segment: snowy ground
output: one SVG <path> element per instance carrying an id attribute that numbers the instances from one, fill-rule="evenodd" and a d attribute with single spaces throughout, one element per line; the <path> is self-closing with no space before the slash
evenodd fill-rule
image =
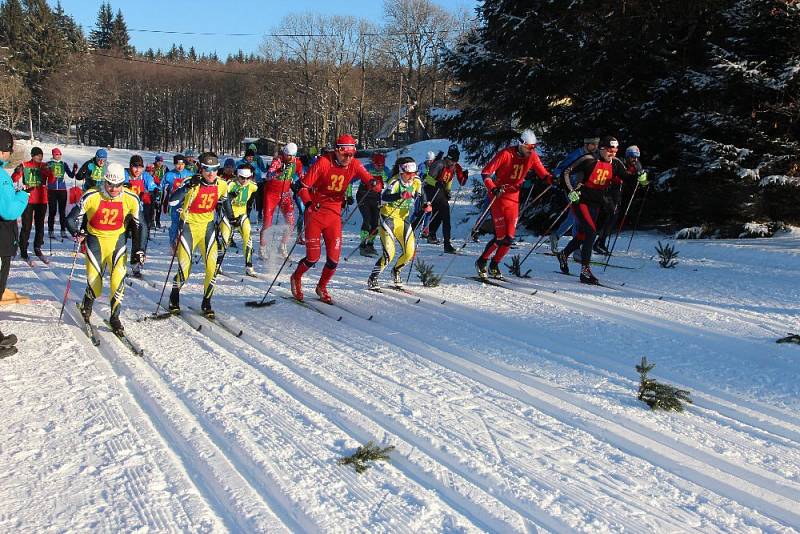
<path id="1" fill-rule="evenodd" d="M 440 288 L 423 289 L 412 274 L 413 297 L 386 289 L 381 295 L 364 290 L 373 260 L 354 255 L 342 263 L 329 289 L 340 305 L 303 307 L 285 299 L 287 276 L 282 273 L 273 306 L 254 310 L 243 303 L 262 296 L 280 260 L 257 265 L 264 279 L 242 279 L 243 259 L 235 250 L 227 257 L 214 301 L 220 319 L 243 334 L 237 337 L 191 313 L 158 322 L 136 322 L 154 311 L 169 262 L 166 233 L 157 233 L 149 249 L 144 281 L 127 288 L 123 316 L 129 336 L 145 348 L 144 358 L 134 357 L 99 320 L 108 314 L 106 293 L 96 307 L 102 344 L 95 349 L 77 326 L 74 302 L 84 290 L 81 259 L 62 325 L 57 318 L 72 259 L 72 243 L 54 242 L 51 267 L 13 262 L 9 288 L 32 297 L 31 304 L 0 308 L 1 331 L 20 335 L 19 355 L 0 362 L 0 503 L 0 531 L 185 531 L 536 532 L 791 532 L 800 530 L 800 347 L 774 340 L 800 328 L 800 231 L 766 240 L 678 241 L 680 265 L 667 271 L 651 258 L 659 235 L 637 235 L 629 254 L 613 260 L 623 268 L 594 269 L 612 289 L 581 286 L 576 278 L 559 275 L 555 258 L 533 253 L 526 264 L 533 278 L 513 281 L 518 291 L 490 287 L 465 279 L 482 244 L 469 243 L 460 257 L 441 255 L 441 247 L 423 244 L 418 253 L 441 273 L 450 266 Z M 634 398 L 638 380 L 634 367 L 643 355 L 657 364 L 652 377 L 690 389 L 695 403 L 682 414 L 652 412 Z M 335 461 L 369 440 L 396 447 L 392 459 L 360 475 Z M 196 271 L 182 293 L 184 306 L 199 307 L 202 278 Z M 475 210 L 462 202 L 453 218 L 458 247 L 472 222 L 460 222 Z M 358 215 L 346 227 L 344 254 L 357 245 Z M 64 160 L 83 162 L 95 149 L 68 147 Z M 306 276 L 306 294 L 312 294 L 319 267 Z M 110 159 L 126 164 L 131 152 L 112 150 Z M 510 255 L 526 252 L 533 237 L 527 238 Z M 424 154 L 428 145 L 412 148 L 412 155 Z"/>

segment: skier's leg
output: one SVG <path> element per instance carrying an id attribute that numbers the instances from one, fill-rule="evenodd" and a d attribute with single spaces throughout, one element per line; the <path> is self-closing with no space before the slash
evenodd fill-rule
<path id="1" fill-rule="evenodd" d="M 110 297 L 111 317 L 118 319 L 120 312 L 120 306 L 124 296 L 126 271 L 126 254 L 127 248 L 126 237 L 123 232 L 119 237 L 115 245 L 108 263 L 111 272 L 110 281 Z M 112 245 L 109 241 L 108 245 Z"/>
<path id="2" fill-rule="evenodd" d="M 218 237 L 214 222 L 212 221 L 206 225 L 204 238 L 202 242 L 204 247 L 204 263 L 205 267 L 204 290 L 204 300 L 210 300 L 214 290 L 216 270 L 218 263 Z"/>
<path id="3" fill-rule="evenodd" d="M 185 223 L 184 228 L 181 234 L 176 254 L 176 259 L 178 264 L 178 268 L 173 281 L 173 290 L 179 291 L 188 278 L 191 271 L 193 250 L 198 246 L 198 244 L 203 242 L 203 235 L 196 225 Z M 205 230 L 205 226 L 202 226 L 202 230 Z"/>
<path id="4" fill-rule="evenodd" d="M 398 258 L 394 268 L 398 272 L 402 270 L 407 263 L 412 259 L 415 251 L 415 240 L 413 228 L 407 220 L 395 219 L 394 235 L 401 245 L 402 253 Z"/>
<path id="5" fill-rule="evenodd" d="M 376 280 L 380 274 L 392 260 L 395 254 L 395 248 L 393 232 L 393 227 L 391 218 L 385 217 L 381 217 L 381 225 L 379 231 L 380 240 L 382 245 L 382 253 L 371 271 L 370 278 Z"/>

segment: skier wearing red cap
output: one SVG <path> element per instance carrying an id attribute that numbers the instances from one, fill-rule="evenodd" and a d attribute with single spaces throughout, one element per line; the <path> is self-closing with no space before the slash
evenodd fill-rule
<path id="1" fill-rule="evenodd" d="M 552 185 L 552 176 L 545 168 L 535 150 L 537 142 L 535 134 L 530 130 L 524 130 L 521 135 L 516 146 L 510 146 L 501 151 L 480 171 L 491 202 L 491 213 L 495 231 L 495 236 L 487 245 L 476 263 L 479 276 L 483 278 L 487 276 L 486 266 L 492 253 L 494 254 L 489 265 L 488 274 L 497 279 L 503 279 L 498 265 L 510 249 L 514 237 L 519 214 L 519 190 L 528 173 L 532 169 L 543 180 Z"/>
<path id="2" fill-rule="evenodd" d="M 342 135 L 337 139 L 334 151 L 323 156 L 311 167 L 306 175 L 295 183 L 294 187 L 305 207 L 305 225 L 306 255 L 299 263 L 297 268 L 290 278 L 292 295 L 299 301 L 303 301 L 301 282 L 303 274 L 317 263 L 321 253 L 321 237 L 325 243 L 327 259 L 315 292 L 322 301 L 329 304 L 334 303 L 327 291 L 327 284 L 335 272 L 340 257 L 342 229 L 341 210 L 347 188 L 350 182 L 356 178 L 361 180 L 362 184 L 370 185 L 375 192 L 380 192 L 382 184 L 371 175 L 355 157 L 356 148 L 354 138 L 349 135 Z"/>
<path id="3" fill-rule="evenodd" d="M 263 222 L 260 237 L 259 255 L 264 259 L 267 255 L 266 244 L 267 232 L 272 225 L 273 215 L 276 208 L 280 209 L 287 226 L 283 234 L 280 245 L 281 254 L 285 256 L 288 252 L 287 246 L 291 232 L 295 224 L 294 204 L 291 186 L 294 181 L 303 175 L 303 165 L 297 156 L 298 146 L 291 141 L 283 147 L 279 156 L 275 157 L 266 173 L 263 189 Z"/>
<path id="4" fill-rule="evenodd" d="M 61 160 L 62 154 L 60 149 L 57 147 L 52 149 L 52 158 L 47 164 L 51 174 L 48 180 L 48 228 L 50 240 L 54 238 L 55 218 L 56 212 L 58 212 L 62 239 L 67 238 L 66 219 L 66 207 L 68 198 L 67 191 L 67 186 L 64 177 L 74 178 L 78 168 L 77 163 L 73 163 L 72 168 Z"/>

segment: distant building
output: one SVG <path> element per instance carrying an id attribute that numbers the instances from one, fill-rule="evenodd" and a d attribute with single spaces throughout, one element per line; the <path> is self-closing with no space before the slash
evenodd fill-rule
<path id="1" fill-rule="evenodd" d="M 256 147 L 256 151 L 257 155 L 273 156 L 284 143 L 271 138 L 255 137 L 247 137 L 242 139 L 241 143 L 242 151 L 243 152 L 247 149 L 249 145 L 254 144 Z"/>

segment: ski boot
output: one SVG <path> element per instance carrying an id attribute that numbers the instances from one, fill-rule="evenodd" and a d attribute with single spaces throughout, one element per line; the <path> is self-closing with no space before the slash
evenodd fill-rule
<path id="1" fill-rule="evenodd" d="M 403 281 L 401 273 L 399 269 L 395 268 L 392 269 L 393 282 L 396 287 L 401 288 L 403 287 Z"/>
<path id="2" fill-rule="evenodd" d="M 487 266 L 488 260 L 487 260 L 480 257 L 476 260 L 475 264 L 477 271 L 479 277 L 484 280 L 488 278 L 487 273 Z"/>
<path id="3" fill-rule="evenodd" d="M 141 268 L 141 264 L 137 262 L 135 262 L 132 266 L 132 276 L 135 278 L 141 279 L 142 277 Z"/>
<path id="4" fill-rule="evenodd" d="M 558 260 L 561 272 L 565 274 L 569 274 L 569 261 L 567 257 L 562 250 L 561 252 L 556 252 L 556 256 Z"/>
<path id="5" fill-rule="evenodd" d="M 558 253 L 558 245 L 559 241 L 558 237 L 554 234 L 551 233 L 549 237 L 550 247 L 551 251 L 554 255 Z"/>
<path id="6" fill-rule="evenodd" d="M 603 255 L 610 255 L 610 252 L 603 242 L 600 240 L 596 241 L 593 246 L 593 251 L 598 254 Z"/>
<path id="7" fill-rule="evenodd" d="M 8 348 L 14 346 L 18 341 L 17 337 L 13 334 L 5 336 L 0 331 L 0 348 Z"/>
<path id="8" fill-rule="evenodd" d="M 371 257 L 371 255 L 369 251 L 368 244 L 365 242 L 361 242 L 359 245 L 359 254 L 362 256 L 367 257 Z"/>
<path id="9" fill-rule="evenodd" d="M 257 274 L 252 265 L 247 265 L 245 269 L 245 273 L 247 277 L 248 276 L 256 278 Z"/>
<path id="10" fill-rule="evenodd" d="M 591 271 L 590 267 L 588 265 L 584 265 L 581 270 L 580 277 L 580 282 L 585 284 L 598 285 L 600 281 L 595 277 Z"/>
<path id="11" fill-rule="evenodd" d="M 297 301 L 302 302 L 304 301 L 304 296 L 302 292 L 301 282 L 301 278 L 294 274 L 290 276 L 290 286 L 291 292 L 293 296 Z"/>
<path id="12" fill-rule="evenodd" d="M 456 250 L 449 241 L 445 241 L 444 246 L 444 253 L 451 254 L 457 254 Z"/>
<path id="13" fill-rule="evenodd" d="M 89 298 L 85 295 L 82 303 L 78 306 L 82 317 L 84 321 L 88 324 L 90 322 L 91 314 L 92 314 L 93 300 Z"/>
<path id="14" fill-rule="evenodd" d="M 215 319 L 215 313 L 211 305 L 210 298 L 203 298 L 201 306 L 202 315 L 206 318 L 210 320 Z"/>
<path id="15" fill-rule="evenodd" d="M 46 257 L 41 249 L 35 249 L 34 252 L 35 254 L 43 263 L 48 264 L 50 263 L 49 259 Z"/>
<path id="16" fill-rule="evenodd" d="M 493 260 L 489 262 L 488 274 L 492 279 L 503 281 L 504 279 L 503 275 L 499 268 L 499 265 Z"/>
<path id="17" fill-rule="evenodd" d="M 427 238 L 427 243 L 429 244 L 433 244 L 437 245 L 441 243 L 440 242 L 436 236 L 431 234 Z"/>
<path id="18" fill-rule="evenodd" d="M 179 315 L 181 311 L 179 303 L 180 298 L 180 294 L 178 289 L 174 287 L 171 291 L 169 301 L 168 310 L 170 314 L 175 315 Z"/>
<path id="19" fill-rule="evenodd" d="M 113 333 L 118 336 L 124 335 L 124 328 L 118 316 L 112 315 L 109 320 L 109 324 L 111 328 Z"/>
<path id="20" fill-rule="evenodd" d="M 258 249 L 258 254 L 259 258 L 263 261 L 267 261 L 268 260 L 267 247 L 263 245 L 260 245 Z"/>
<path id="21" fill-rule="evenodd" d="M 287 245 L 285 242 L 281 242 L 279 246 L 279 252 L 281 256 L 281 257 L 286 258 L 289 254 Z"/>
<path id="22" fill-rule="evenodd" d="M 367 284 L 368 289 L 375 291 L 375 290 L 379 290 L 379 288 L 378 277 L 376 273 L 373 273 L 368 277 Z"/>
<path id="23" fill-rule="evenodd" d="M 316 287 L 315 291 L 320 300 L 324 303 L 333 305 L 333 301 L 331 297 L 327 291 L 327 288 L 318 284 Z"/>
<path id="24" fill-rule="evenodd" d="M 374 246 L 374 242 L 368 242 L 366 247 L 367 249 L 368 255 L 371 257 L 377 257 L 378 253 Z"/>
<path id="25" fill-rule="evenodd" d="M 4 359 L 11 356 L 15 355 L 18 351 L 18 349 L 14 346 L 10 346 L 8 347 L 0 347 L 0 359 Z"/>

